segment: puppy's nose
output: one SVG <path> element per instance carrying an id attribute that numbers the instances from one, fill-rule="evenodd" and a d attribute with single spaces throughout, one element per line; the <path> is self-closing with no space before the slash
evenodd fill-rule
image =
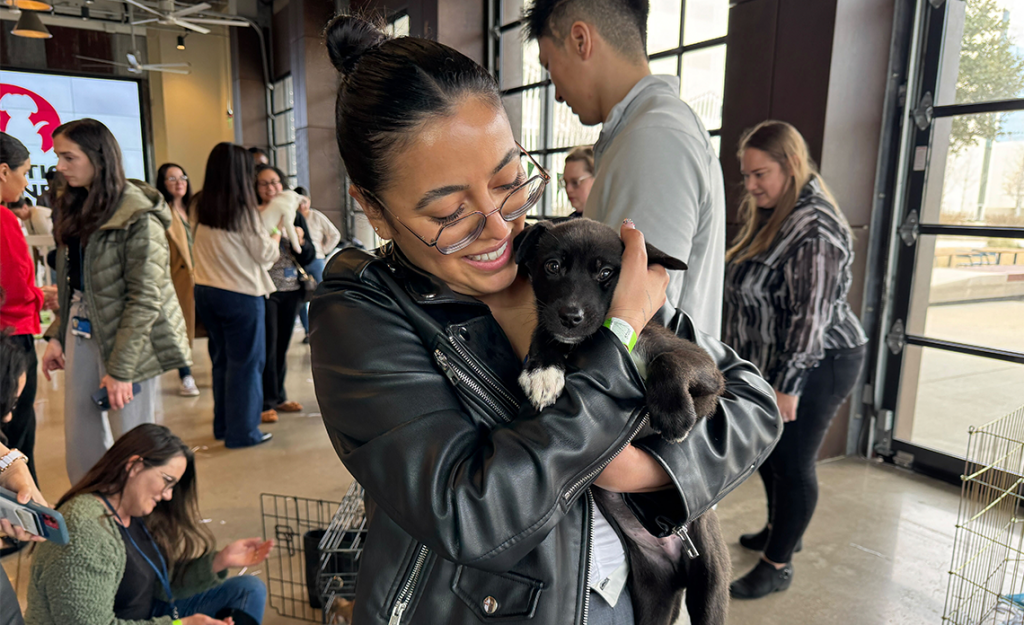
<path id="1" fill-rule="evenodd" d="M 558 312 L 561 323 L 567 328 L 573 328 L 579 325 L 583 321 L 584 315 L 582 308 L 570 306 L 565 306 L 560 308 Z"/>

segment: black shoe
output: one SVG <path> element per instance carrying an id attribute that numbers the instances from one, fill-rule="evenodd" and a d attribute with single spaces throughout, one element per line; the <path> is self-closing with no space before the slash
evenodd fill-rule
<path id="1" fill-rule="evenodd" d="M 777 569 L 771 564 L 762 559 L 751 571 L 741 578 L 734 581 L 730 584 L 730 593 L 733 598 L 740 599 L 758 599 L 775 592 L 780 592 L 788 589 L 792 581 L 794 571 L 791 563 L 787 563 L 782 569 Z"/>
<path id="2" fill-rule="evenodd" d="M 265 433 L 261 433 L 260 439 L 252 443 L 244 445 L 238 446 L 229 445 L 226 442 L 225 447 L 230 449 L 241 448 L 247 448 L 259 445 L 266 442 L 270 441 L 273 437 L 272 433 L 267 432 Z"/>
<path id="3" fill-rule="evenodd" d="M 267 432 L 263 433 L 262 433 L 260 441 L 257 442 L 256 445 L 268 442 L 269 441 L 273 438 L 273 433 Z"/>
<path id="4" fill-rule="evenodd" d="M 766 547 L 770 531 L 768 527 L 764 527 L 760 532 L 741 535 L 739 539 L 739 544 L 744 547 L 753 551 L 762 552 Z M 802 549 L 802 536 L 795 547 L 794 552 L 800 552 Z"/>
<path id="5" fill-rule="evenodd" d="M 307 334 L 302 341 L 303 344 L 307 344 L 307 346 L 310 342 L 310 338 Z"/>

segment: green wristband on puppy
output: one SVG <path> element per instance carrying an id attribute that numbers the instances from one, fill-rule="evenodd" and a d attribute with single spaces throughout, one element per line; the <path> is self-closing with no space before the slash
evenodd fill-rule
<path id="1" fill-rule="evenodd" d="M 622 342 L 631 354 L 637 342 L 637 335 L 631 324 L 619 318 L 611 317 L 606 320 L 603 325 L 614 333 Z"/>

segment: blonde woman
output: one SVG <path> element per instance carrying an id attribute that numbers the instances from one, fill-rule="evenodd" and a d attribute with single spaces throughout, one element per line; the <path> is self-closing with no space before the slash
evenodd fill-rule
<path id="1" fill-rule="evenodd" d="M 853 251 L 851 230 L 809 157 L 805 140 L 793 126 L 779 121 L 765 121 L 748 132 L 741 141 L 738 154 L 746 191 L 741 209 L 747 220 L 735 243 L 727 252 L 724 341 L 734 347 L 740 356 L 755 363 L 774 388 L 785 425 L 783 436 L 766 463 L 759 468 L 768 497 L 768 524 L 758 533 L 741 536 L 741 545 L 764 553 L 756 568 L 731 584 L 732 597 L 753 599 L 788 588 L 793 578 L 792 558 L 811 519 L 818 497 L 815 460 L 832 418 L 851 391 L 864 363 L 867 338 L 846 300 L 852 278 Z"/>

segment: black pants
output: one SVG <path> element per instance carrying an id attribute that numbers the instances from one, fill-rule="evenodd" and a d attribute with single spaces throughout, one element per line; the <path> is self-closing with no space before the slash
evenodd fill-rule
<path id="1" fill-rule="evenodd" d="M 266 301 L 266 361 L 263 373 L 263 411 L 270 410 L 287 401 L 285 389 L 286 358 L 299 308 L 303 302 L 304 292 L 301 288 L 295 291 L 273 292 Z"/>
<path id="2" fill-rule="evenodd" d="M 768 515 L 771 529 L 764 553 L 766 558 L 777 563 L 790 562 L 794 550 L 809 524 L 818 500 L 818 486 L 816 474 L 817 456 L 832 419 L 853 388 L 865 361 L 867 345 L 852 349 L 826 351 L 825 358 L 810 373 L 798 406 L 796 420 L 785 424 L 782 437 L 766 462 L 759 469 L 766 491 L 768 502 Z"/>
<path id="3" fill-rule="evenodd" d="M 36 416 L 34 410 L 34 405 L 37 389 L 37 373 L 38 365 L 33 336 L 28 334 L 11 336 L 13 341 L 27 355 L 28 367 L 26 374 L 26 384 L 23 391 L 11 413 L 11 421 L 2 425 L 2 430 L 7 438 L 9 447 L 18 449 L 28 457 L 28 465 L 34 481 L 38 484 L 34 460 L 34 449 L 36 433 Z"/>

